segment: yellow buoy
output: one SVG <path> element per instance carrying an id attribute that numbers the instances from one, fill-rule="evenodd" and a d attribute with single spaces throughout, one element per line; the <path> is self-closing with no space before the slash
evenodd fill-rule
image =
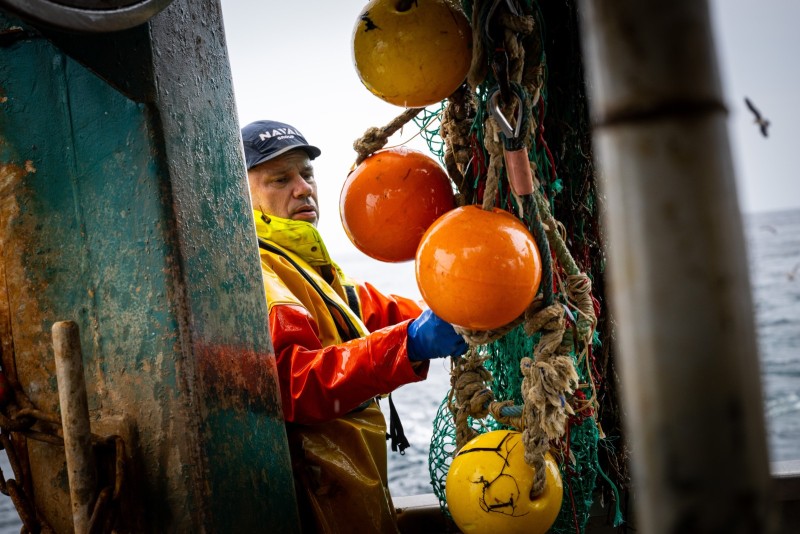
<path id="1" fill-rule="evenodd" d="M 428 0 L 415 2 L 400 0 L 371 0 L 362 11 L 353 33 L 353 58 L 360 80 L 373 94 L 390 103 L 406 107 L 423 107 L 440 101 L 451 95 L 465 79 L 471 62 L 471 27 L 461 9 L 451 0 Z"/>
<path id="2" fill-rule="evenodd" d="M 563 496 L 563 486 L 558 468 L 554 459 L 548 452 L 545 456 L 546 483 L 543 493 L 534 499 L 529 498 L 534 479 L 534 470 L 524 461 L 524 446 L 519 432 L 504 430 L 499 430 L 479 435 L 464 446 L 453 460 L 447 476 L 445 489 L 448 508 L 457 526 L 464 534 L 545 534 L 550 528 L 560 512 Z"/>

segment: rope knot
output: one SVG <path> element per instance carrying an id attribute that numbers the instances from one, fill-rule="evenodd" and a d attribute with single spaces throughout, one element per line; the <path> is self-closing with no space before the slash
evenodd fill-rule
<path id="1" fill-rule="evenodd" d="M 390 137 L 404 125 L 413 119 L 423 108 L 409 108 L 399 115 L 385 126 L 381 128 L 373 127 L 368 128 L 363 136 L 354 142 L 353 147 L 358 155 L 356 162 L 357 165 L 364 161 L 370 155 L 384 147 L 389 137 Z"/>
<path id="2" fill-rule="evenodd" d="M 478 433 L 469 425 L 469 417 L 480 419 L 485 418 L 489 413 L 489 407 L 494 399 L 494 394 L 487 386 L 487 382 L 491 382 L 492 378 L 490 373 L 483 365 L 485 358 L 479 357 L 473 348 L 463 357 L 453 358 L 451 373 L 451 389 L 448 407 L 453 415 L 456 429 L 456 452 Z"/>

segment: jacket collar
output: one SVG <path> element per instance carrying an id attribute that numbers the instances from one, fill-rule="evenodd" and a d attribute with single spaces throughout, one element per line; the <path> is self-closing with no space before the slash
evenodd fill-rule
<path id="1" fill-rule="evenodd" d="M 318 231 L 312 224 L 306 221 L 298 221 L 267 215 L 258 210 L 253 210 L 257 236 L 271 242 L 296 254 L 310 265 L 315 266 L 332 265 L 333 263 Z"/>

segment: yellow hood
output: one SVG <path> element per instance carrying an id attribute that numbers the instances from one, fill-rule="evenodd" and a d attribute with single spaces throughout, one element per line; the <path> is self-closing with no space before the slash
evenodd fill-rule
<path id="1" fill-rule="evenodd" d="M 318 231 L 312 224 L 306 221 L 298 221 L 267 215 L 258 210 L 254 210 L 254 218 L 258 237 L 272 242 L 295 253 L 310 265 L 315 266 L 334 265 L 332 260 Z"/>

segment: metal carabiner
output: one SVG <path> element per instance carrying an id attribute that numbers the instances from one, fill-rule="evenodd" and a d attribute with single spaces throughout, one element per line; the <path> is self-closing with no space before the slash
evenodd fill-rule
<path id="1" fill-rule="evenodd" d="M 489 99 L 489 111 L 498 123 L 503 133 L 509 140 L 519 138 L 523 115 L 523 103 L 521 98 L 516 93 L 512 93 L 518 103 L 516 117 L 516 123 L 513 127 L 501 110 L 498 100 L 501 92 L 498 90 L 493 93 Z"/>
<path id="2" fill-rule="evenodd" d="M 510 145 L 504 142 L 503 153 L 509 185 L 514 193 L 519 196 L 525 196 L 533 193 L 533 178 L 527 149 L 524 145 L 514 149 L 506 148 Z M 519 139 L 523 120 L 523 100 L 517 93 L 512 94 L 518 100 L 516 123 L 513 127 L 501 110 L 498 99 L 501 93 L 498 89 L 489 97 L 489 113 L 497 122 L 506 141 L 515 141 Z"/>

